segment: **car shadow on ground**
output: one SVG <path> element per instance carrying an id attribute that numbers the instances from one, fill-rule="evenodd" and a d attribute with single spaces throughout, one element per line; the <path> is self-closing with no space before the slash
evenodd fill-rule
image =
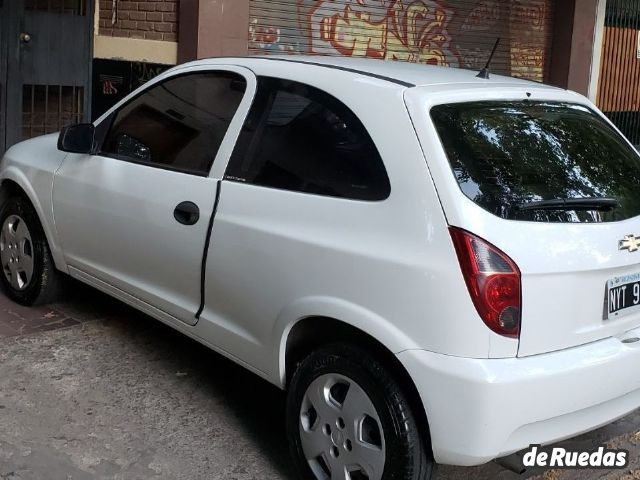
<path id="1" fill-rule="evenodd" d="M 64 314 L 81 322 L 94 321 L 107 322 L 117 341 L 131 341 L 131 348 L 143 348 L 151 352 L 162 352 L 160 362 L 155 362 L 153 368 L 166 369 L 167 376 L 183 372 L 191 387 L 225 405 L 242 430 L 238 432 L 238 437 L 248 438 L 272 465 L 282 479 L 294 479 L 290 466 L 285 428 L 285 394 L 277 388 L 240 366 L 161 323 L 91 288 L 71 281 L 66 298 L 52 307 Z M 540 477 L 545 479 L 602 478 L 621 478 L 623 471 L 545 471 L 541 469 L 532 469 L 519 476 L 493 462 L 483 466 L 470 468 L 438 466 L 436 478 L 440 480 L 495 479 L 513 480 Z M 633 449 L 631 457 L 637 463 L 639 438 L 638 433 L 640 413 L 637 412 L 619 421 L 573 440 L 559 444 L 565 447 L 592 449 L 600 445 L 607 445 L 613 448 L 624 448 Z M 541 391 L 540 401 L 549 401 Z M 638 468 L 637 464 L 629 466 Z"/>
<path id="2" fill-rule="evenodd" d="M 282 479 L 294 479 L 290 465 L 285 428 L 285 393 L 266 381 L 230 360 L 160 322 L 94 289 L 70 279 L 65 298 L 53 307 L 71 317 L 86 321 L 95 320 L 108 323 L 116 337 L 132 339 L 131 348 L 144 348 L 150 351 L 162 352 L 162 362 L 154 362 L 154 368 L 165 368 L 167 375 L 184 374 L 191 387 L 215 399 L 216 403 L 221 403 L 231 410 L 235 421 L 241 425 L 243 430 L 238 436 L 248 437 L 280 473 Z"/>

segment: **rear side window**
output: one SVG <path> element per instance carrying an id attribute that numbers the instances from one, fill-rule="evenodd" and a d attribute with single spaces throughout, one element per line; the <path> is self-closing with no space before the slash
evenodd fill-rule
<path id="1" fill-rule="evenodd" d="M 116 114 L 102 148 L 102 153 L 116 158 L 194 174 L 207 175 L 232 119 L 243 97 L 246 87 L 246 80 L 241 76 L 231 72 L 208 72 L 190 74 L 172 78 L 152 87 L 124 106 Z"/>
<path id="2" fill-rule="evenodd" d="M 523 101 L 519 102 L 480 102 L 442 105 L 431 108 L 431 115 L 456 178 L 464 194 L 480 206 L 502 218 L 546 222 L 602 222 L 623 220 L 640 215 L 640 162 L 637 152 L 599 116 L 584 106 L 565 103 Z"/>
<path id="3" fill-rule="evenodd" d="M 363 125 L 353 112 L 341 102 L 327 93 L 307 85 L 296 82 L 264 77 L 259 79 L 257 94 L 227 169 L 226 178 L 268 187 L 314 194 L 362 200 L 383 200 L 389 196 L 390 186 L 386 171 L 381 158 L 371 138 Z"/>

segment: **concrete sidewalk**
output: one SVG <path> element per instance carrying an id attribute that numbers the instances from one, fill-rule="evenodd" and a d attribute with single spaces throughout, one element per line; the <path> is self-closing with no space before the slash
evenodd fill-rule
<path id="1" fill-rule="evenodd" d="M 238 366 L 157 322 L 91 289 L 72 282 L 68 300 L 48 307 L 28 309 L 16 305 L 0 295 L 0 479 L 167 479 L 292 480 L 284 431 L 284 393 Z M 570 443 L 588 448 L 603 444 L 631 449 L 633 461 L 631 468 L 624 471 L 529 471 L 520 478 L 569 479 L 639 479 L 640 413 L 636 413 Z M 478 468 L 439 467 L 437 478 L 455 480 L 473 478 L 514 480 L 520 477 L 492 463 Z"/>

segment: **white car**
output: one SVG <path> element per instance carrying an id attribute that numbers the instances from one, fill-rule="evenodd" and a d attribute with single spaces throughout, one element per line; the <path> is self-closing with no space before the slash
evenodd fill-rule
<path id="1" fill-rule="evenodd" d="M 301 479 L 428 479 L 435 463 L 472 466 L 539 444 L 548 444 L 601 426 L 640 407 L 640 158 L 632 146 L 586 98 L 572 92 L 506 77 L 477 78 L 476 72 L 378 61 L 307 57 L 206 59 L 173 68 L 126 98 L 94 123 L 67 127 L 59 137 L 50 135 L 21 143 L 8 150 L 1 165 L 0 253 L 4 291 L 15 301 L 28 305 L 53 300 L 61 273 L 68 274 L 135 307 L 230 358 L 288 392 L 287 427 L 292 453 Z"/>

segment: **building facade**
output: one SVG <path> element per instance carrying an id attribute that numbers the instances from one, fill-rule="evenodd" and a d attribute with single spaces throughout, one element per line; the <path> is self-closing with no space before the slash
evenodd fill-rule
<path id="1" fill-rule="evenodd" d="M 94 119 L 135 88 L 171 66 L 189 60 L 214 56 L 298 54 L 364 57 L 481 70 L 496 42 L 500 38 L 491 71 L 573 89 L 595 100 L 621 125 L 629 125 L 624 132 L 632 138 L 638 105 L 637 73 L 640 69 L 639 7 L 633 0 L 117 0 L 0 0 L 0 151 L 21 139 L 58 130 L 70 122 Z M 622 67 L 622 75 L 611 74 Z"/>

